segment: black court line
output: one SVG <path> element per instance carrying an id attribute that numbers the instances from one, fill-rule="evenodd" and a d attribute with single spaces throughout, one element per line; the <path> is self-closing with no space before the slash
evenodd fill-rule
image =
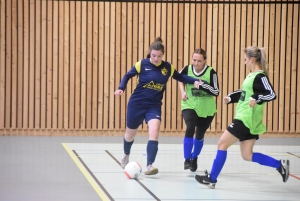
<path id="1" fill-rule="evenodd" d="M 151 196 L 156 200 L 159 201 L 162 201 L 153 193 L 144 185 L 137 179 L 135 179 Z M 121 166 L 120 162 L 107 150 L 104 151 L 109 155 Z"/>
<path id="2" fill-rule="evenodd" d="M 111 201 L 115 201 L 114 200 L 110 194 L 108 192 L 99 181 L 91 171 L 80 157 L 75 150 L 72 150 L 74 154 L 75 154 L 82 164 L 90 174 L 102 190 L 107 196 Z"/>
<path id="3" fill-rule="evenodd" d="M 289 152 L 286 152 L 289 154 L 296 157 L 300 158 L 300 156 L 294 154 Z"/>

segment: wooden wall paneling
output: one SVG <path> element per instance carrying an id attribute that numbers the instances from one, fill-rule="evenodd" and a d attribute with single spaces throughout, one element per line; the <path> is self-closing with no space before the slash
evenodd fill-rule
<path id="1" fill-rule="evenodd" d="M 64 113 L 63 106 L 64 90 L 63 92 L 64 86 L 64 79 L 63 75 L 64 71 L 64 56 L 63 58 L 64 52 L 64 3 L 63 1 L 59 1 L 59 9 L 58 36 L 58 113 L 57 111 L 58 119 L 58 129 L 61 130 L 63 129 L 64 125 Z"/>
<path id="2" fill-rule="evenodd" d="M 300 65 L 300 34 L 300 29 L 299 31 L 300 24 L 300 20 L 299 5 L 297 5 L 297 12 L 295 12 L 295 15 L 298 15 L 298 43 L 297 54 L 298 62 L 297 67 L 299 67 Z M 297 109 L 296 114 L 296 132 L 299 133 L 300 133 L 300 123 L 299 125 L 300 119 L 300 98 L 298 97 L 297 96 L 296 109 Z M 298 68 L 297 70 L 297 88 L 298 92 L 300 88 L 300 71 Z"/>
<path id="3" fill-rule="evenodd" d="M 264 17 L 263 22 L 261 22 L 259 23 L 263 25 L 260 26 L 259 38 L 262 38 L 262 44 L 259 44 L 261 48 L 263 46 L 266 53 L 266 59 L 268 63 L 269 61 L 268 62 L 269 54 L 269 45 L 270 29 L 269 24 L 270 26 L 270 5 L 268 4 L 266 5 L 260 5 L 259 10 L 262 11 L 260 10 L 264 9 Z M 264 123 L 267 127 L 267 131 L 270 129 L 272 129 L 272 126 L 269 127 L 270 117 L 271 114 L 272 116 L 272 110 L 269 110 L 269 104 L 273 104 L 270 101 L 264 109 Z"/>
<path id="4" fill-rule="evenodd" d="M 149 37 L 148 42 L 146 38 L 145 40 L 145 47 L 146 45 L 145 52 L 146 50 L 145 55 L 145 57 L 148 53 L 149 47 L 151 43 L 154 39 L 156 36 L 156 29 L 155 31 L 156 27 L 156 2 L 154 3 L 150 3 L 150 7 L 149 20 L 150 25 L 148 26 L 150 27 L 149 32 Z"/>
<path id="5" fill-rule="evenodd" d="M 270 4 L 269 6 L 269 33 L 267 36 L 265 33 L 265 37 L 267 37 L 269 42 L 268 48 L 266 50 L 268 51 L 269 75 L 269 79 L 272 85 L 274 86 L 274 56 L 275 50 L 274 46 L 275 38 L 275 20 L 271 20 L 271 19 L 275 19 L 275 4 Z M 267 105 L 269 113 L 268 114 L 268 122 L 267 127 L 269 132 L 277 132 L 277 123 L 275 124 L 273 123 L 275 119 L 274 118 L 278 115 L 274 113 L 273 108 L 275 108 L 275 105 L 278 100 L 278 98 L 274 101 L 273 101 Z M 278 95 L 278 90 L 277 92 L 274 88 L 276 94 Z M 266 22 L 267 20 L 268 18 L 266 18 Z"/>
<path id="6" fill-rule="evenodd" d="M 138 8 L 137 15 L 138 13 L 138 21 L 136 25 L 134 22 L 134 27 L 137 26 L 137 27 L 133 29 L 138 30 L 137 33 L 136 38 L 137 36 L 137 59 L 134 63 L 144 58 L 144 35 L 145 23 L 144 25 L 145 19 L 144 11 L 145 7 L 143 2 L 137 4 Z M 142 124 L 142 126 L 139 126 L 138 130 L 140 131 L 145 130 L 147 131 L 147 123 L 146 125 L 144 121 Z M 135 87 L 135 86 L 136 85 L 132 86 Z"/>
<path id="7" fill-rule="evenodd" d="M 202 33 L 202 28 L 203 24 L 207 24 L 206 23 L 203 18 L 203 14 L 202 5 L 204 4 L 196 3 L 195 6 L 195 12 L 194 17 L 195 21 L 194 26 L 195 32 L 194 49 L 200 48 L 204 48 L 202 49 L 206 50 L 206 47 L 202 46 L 201 41 L 203 40 Z M 192 51 L 191 53 L 193 53 Z M 192 58 L 192 55 L 191 56 Z"/>
<path id="8" fill-rule="evenodd" d="M 80 80 L 81 80 L 80 84 L 81 90 L 80 97 L 81 95 L 80 114 L 80 130 L 85 130 L 86 128 L 86 106 L 87 102 L 86 98 L 87 92 L 87 13 L 87 2 L 81 2 L 81 72 L 81 76 Z"/>
<path id="9" fill-rule="evenodd" d="M 249 72 L 245 72 L 246 70 L 246 68 L 244 62 L 244 50 L 247 46 L 247 37 L 249 37 L 247 34 L 248 29 L 247 24 L 249 20 L 247 18 L 247 6 L 249 5 L 242 4 L 241 13 L 242 11 L 241 22 L 241 40 L 239 52 L 240 52 L 240 64 L 238 67 L 240 71 L 239 76 L 239 88 L 237 89 L 241 89 L 242 88 L 242 84 L 245 78 L 245 74 Z M 238 79 L 237 76 L 236 79 Z M 237 105 L 233 106 L 236 107 L 236 106 Z"/>
<path id="10" fill-rule="evenodd" d="M 17 108 L 18 88 L 17 90 L 18 85 L 17 84 L 18 80 L 17 74 L 18 76 L 18 27 L 17 8 L 17 0 L 12 0 L 12 10 L 11 14 L 12 24 L 12 29 L 11 33 L 12 37 L 12 41 L 11 70 L 11 128 L 13 129 L 17 128 Z"/>
<path id="11" fill-rule="evenodd" d="M 91 130 L 92 126 L 92 83 L 93 76 L 92 78 L 93 60 L 93 10 L 93 1 L 88 1 L 86 7 L 87 5 L 87 22 L 86 20 L 87 28 L 87 35 L 86 33 L 87 39 L 87 46 L 86 61 L 87 59 L 86 66 L 86 128 L 87 130 Z M 106 66 L 110 69 L 111 68 L 115 68 L 112 66 Z"/>
<path id="12" fill-rule="evenodd" d="M 183 66 L 187 65 L 190 61 L 190 56 L 189 58 L 190 52 L 190 47 L 189 49 L 190 43 L 190 31 L 191 33 L 190 26 L 190 4 L 186 3 L 185 5 L 184 3 L 184 19 L 183 17 L 184 22 L 183 39 Z"/>
<path id="13" fill-rule="evenodd" d="M 151 10 L 152 5 L 155 5 L 152 3 L 143 3 L 145 4 L 144 9 L 144 31 L 143 44 L 140 45 L 143 47 L 142 58 L 146 58 L 146 57 L 148 53 L 150 42 L 151 39 L 152 41 L 154 37 L 155 38 L 154 34 L 152 38 L 150 38 L 151 34 L 152 33 L 150 32 L 155 33 L 152 31 L 154 26 L 151 24 L 155 22 L 152 17 L 152 15 L 154 11 Z"/>
<path id="14" fill-rule="evenodd" d="M 177 35 L 176 31 L 174 31 L 174 18 L 173 20 L 174 12 L 174 7 L 176 7 L 176 5 L 172 4 L 167 4 L 168 10 L 168 20 L 167 24 L 168 24 L 167 30 L 168 46 L 168 60 L 173 64 L 174 68 L 178 71 L 180 71 L 176 63 L 172 63 L 177 60 L 175 60 L 176 56 L 173 56 L 177 54 L 176 48 L 174 51 L 174 43 L 175 39 L 174 35 L 178 36 Z M 169 105 L 170 111 L 170 131 L 177 131 L 176 127 L 176 123 L 177 115 L 180 115 L 179 111 L 177 111 L 177 107 L 178 103 L 180 106 L 180 102 L 176 97 L 179 90 L 178 87 L 178 82 L 171 78 L 168 84 L 167 84 L 170 88 L 170 94 L 168 94 L 168 100 L 170 101 Z"/>
<path id="15" fill-rule="evenodd" d="M 122 3 L 122 10 L 121 15 L 122 13 L 121 22 L 121 30 L 122 30 L 120 34 L 121 36 L 121 58 L 120 69 L 121 75 L 119 80 L 116 80 L 118 84 L 116 86 L 115 90 L 117 90 L 120 82 L 122 78 L 125 74 L 127 70 L 127 48 L 126 44 L 127 40 L 127 31 L 128 33 L 127 24 L 127 15 L 128 17 L 127 8 L 127 3 Z M 121 102 L 121 109 L 120 107 L 121 113 L 120 111 L 121 119 L 121 124 L 120 128 L 121 130 L 125 130 L 126 128 L 126 113 L 127 103 L 126 99 L 127 89 L 125 92 L 125 95 L 123 95 L 119 98 Z"/>
<path id="16" fill-rule="evenodd" d="M 46 110 L 47 86 L 47 53 L 46 55 L 47 47 L 47 2 L 45 1 L 41 1 L 41 59 L 40 63 L 41 67 L 41 78 L 40 82 L 41 86 L 41 112 L 41 128 L 44 129 L 46 128 L 46 114 L 47 116 Z"/>
<path id="17" fill-rule="evenodd" d="M 75 127 L 74 122 L 75 124 L 75 85 L 76 87 L 75 80 L 75 63 L 76 55 L 75 57 L 76 45 L 75 35 L 76 33 L 75 25 L 76 11 L 76 2 L 74 1 L 70 1 L 69 4 L 69 55 L 69 95 L 68 114 L 69 120 L 68 124 L 68 128 L 73 131 Z"/>
<path id="18" fill-rule="evenodd" d="M 201 31 L 199 35 L 200 38 L 201 36 L 201 42 L 200 47 L 203 47 L 201 48 L 206 49 L 207 45 L 207 40 L 206 40 L 208 32 L 207 31 L 208 29 L 207 28 L 208 20 L 207 22 L 207 17 L 208 5 L 206 4 L 201 4 L 201 16 L 202 14 L 201 19 Z"/>
<path id="19" fill-rule="evenodd" d="M 23 78 L 25 72 L 24 71 L 24 59 L 23 61 L 24 55 L 24 26 L 23 22 L 24 18 L 24 12 L 23 1 L 18 1 L 17 4 L 17 110 L 16 115 L 17 125 L 16 123 L 17 128 L 23 128 L 23 110 L 24 112 L 23 104 L 24 100 L 23 99 L 23 93 L 24 89 L 23 87 L 28 83 L 24 83 Z"/>
<path id="20" fill-rule="evenodd" d="M 99 60 L 98 69 L 98 114 L 98 129 L 101 130 L 103 129 L 103 118 L 104 110 L 103 112 L 104 100 L 103 96 L 104 90 L 104 71 L 105 67 L 104 62 L 104 53 L 105 49 L 104 44 L 104 39 L 105 23 L 104 25 L 105 19 L 105 2 L 99 2 L 99 37 L 98 41 L 99 51 L 98 56 Z"/>
<path id="21" fill-rule="evenodd" d="M 81 63 L 81 59 L 82 55 L 81 52 L 81 48 L 82 44 L 81 43 L 82 23 L 84 23 L 82 20 L 81 15 L 82 17 L 82 12 L 81 8 L 82 2 L 75 1 L 75 6 L 75 55 L 75 103 L 74 101 L 75 106 L 74 111 L 75 109 L 75 123 L 74 121 L 75 130 L 79 130 L 81 127 L 81 77 L 81 67 L 82 67 Z"/>
<path id="22" fill-rule="evenodd" d="M 178 33 L 177 46 L 177 56 L 175 53 L 175 55 L 177 59 L 177 68 L 183 69 L 182 68 L 184 67 L 183 58 L 184 54 L 183 51 L 184 45 L 183 47 L 184 39 L 183 41 L 184 37 L 185 30 L 179 27 L 184 27 L 184 20 L 183 22 L 184 16 L 184 4 L 179 4 L 178 7 L 178 16 L 175 17 L 177 18 L 176 20 L 178 23 L 178 28 L 177 35 Z M 178 88 L 177 98 L 178 102 L 177 107 L 177 111 L 180 111 L 180 115 L 177 115 L 176 126 L 177 124 L 177 130 L 185 130 L 185 123 L 183 123 L 183 120 L 181 110 L 181 104 L 180 99 L 181 101 L 181 95 Z"/>
<path id="23" fill-rule="evenodd" d="M 6 35 L 5 62 L 5 66 L 11 66 L 12 58 L 12 17 L 11 19 L 12 2 L 10 1 L 6 1 L 6 11 L 5 15 L 6 21 Z M 11 68 L 6 68 L 5 75 L 5 82 L 6 80 L 5 87 L 5 120 L 4 125 L 7 129 L 11 128 L 11 80 L 11 76 L 12 72 Z"/>
<path id="24" fill-rule="evenodd" d="M 273 63 L 274 67 L 274 79 L 273 84 L 276 95 L 277 93 L 277 98 L 275 102 L 274 101 L 274 106 L 273 111 L 275 115 L 273 116 L 273 120 L 274 130 L 272 131 L 278 132 L 282 132 L 283 130 L 282 125 L 280 125 L 281 118 L 278 117 L 283 114 L 279 114 L 279 104 L 280 100 L 279 97 L 280 93 L 279 88 L 279 80 L 280 82 L 278 75 L 279 77 L 280 71 L 279 65 L 280 59 L 280 51 L 277 50 L 281 49 L 280 47 L 280 42 L 281 38 L 280 37 L 280 33 L 281 27 L 279 22 L 281 22 L 281 5 L 277 4 L 275 6 L 275 18 L 274 18 L 276 23 L 275 24 L 275 36 L 274 53 L 275 51 Z"/>
<path id="25" fill-rule="evenodd" d="M 287 27 L 287 23 L 285 18 L 287 15 L 287 6 L 286 4 L 282 4 L 281 9 L 281 20 L 280 18 L 281 23 L 280 36 L 280 57 L 279 74 L 278 78 L 279 86 L 279 94 L 278 98 L 279 102 L 279 132 L 284 132 L 285 130 L 285 120 L 289 118 L 285 116 L 285 105 L 286 107 L 285 99 L 285 95 L 284 88 L 285 90 L 285 85 L 288 84 L 285 75 L 286 69 L 285 71 L 286 53 L 286 39 L 287 33 L 286 35 Z"/>
<path id="26" fill-rule="evenodd" d="M 122 32 L 122 28 L 121 24 L 122 24 L 121 18 L 122 14 L 122 4 L 118 2 L 117 4 L 116 2 L 115 23 L 116 21 L 115 30 L 115 57 L 115 67 L 114 82 L 114 86 L 112 90 L 111 89 L 111 93 L 112 95 L 117 88 L 118 88 L 120 80 L 121 80 L 121 55 L 122 57 L 121 50 L 122 46 L 121 44 Z M 115 96 L 111 95 L 115 100 L 115 109 L 114 113 L 115 119 L 115 124 L 114 128 L 120 130 L 121 126 L 121 118 L 122 120 L 121 111 L 121 104 L 120 97 Z"/>
<path id="27" fill-rule="evenodd" d="M 223 36 L 221 40 L 223 45 L 223 61 L 219 66 L 222 70 L 222 76 L 223 82 L 227 85 L 223 85 L 221 89 L 221 97 L 223 97 L 227 94 L 229 89 L 232 82 L 233 81 L 228 79 L 228 72 L 230 67 L 229 64 L 230 51 L 229 47 L 229 43 L 231 43 L 230 39 L 230 35 L 229 31 L 233 28 L 229 26 L 234 23 L 230 23 L 229 25 L 230 13 L 230 8 L 229 4 L 223 4 L 223 12 L 222 21 L 223 19 L 222 28 Z M 228 107 L 222 103 L 222 99 L 217 99 L 222 105 L 222 132 L 226 129 L 228 125 L 228 121 L 232 121 L 228 119 Z"/>
<path id="28" fill-rule="evenodd" d="M 232 91 L 229 90 L 228 93 L 232 92 L 241 88 L 241 86 L 239 78 L 240 70 L 243 66 L 240 64 L 244 61 L 241 46 L 241 42 L 242 38 L 244 38 L 241 34 L 242 24 L 246 24 L 242 21 L 242 5 L 240 4 L 236 4 L 235 7 L 235 29 L 234 38 L 235 44 L 233 48 L 234 48 L 234 62 L 232 67 L 232 74 L 233 72 L 231 79 L 234 80 L 233 85 Z M 232 121 L 235 116 L 236 111 L 235 109 L 236 105 L 234 104 L 230 104 L 230 106 L 228 105 L 229 112 L 230 110 L 232 114 L 232 119 L 229 119 L 229 121 Z"/>
<path id="29" fill-rule="evenodd" d="M 161 6 L 162 8 L 162 3 L 160 3 L 156 2 L 155 5 L 156 5 L 155 12 L 156 10 L 155 17 L 156 22 L 155 25 L 156 25 L 155 28 L 155 37 L 151 39 L 150 38 L 150 42 L 149 46 L 153 41 L 154 43 L 154 39 L 157 37 L 161 37 L 161 18 L 162 10 Z M 163 40 L 164 42 L 164 39 Z"/>
<path id="30" fill-rule="evenodd" d="M 116 33 L 116 19 L 115 15 L 116 11 L 116 3 L 111 1 L 110 10 L 111 15 L 110 20 L 111 20 L 110 25 L 111 25 L 110 30 L 110 47 L 109 66 L 109 87 L 108 96 L 110 97 L 109 102 L 109 111 L 111 111 L 109 115 L 109 128 L 111 129 L 115 128 L 115 122 L 118 121 L 119 116 L 116 117 L 114 110 L 116 109 L 115 104 L 116 104 L 114 96 L 112 95 L 115 89 L 114 82 L 115 84 L 116 63 L 115 65 L 116 51 L 115 45 L 116 43 L 115 35 Z"/>
<path id="31" fill-rule="evenodd" d="M 195 44 L 195 37 L 198 35 L 194 32 L 196 32 L 196 24 L 195 26 L 196 18 L 195 20 L 196 14 L 196 4 L 192 3 L 190 3 L 190 7 L 189 18 L 190 19 L 189 26 L 189 41 L 191 41 L 187 44 L 189 44 L 189 57 L 187 59 L 187 64 L 190 63 L 191 57 L 192 59 L 192 54 L 196 47 Z"/>
<path id="32" fill-rule="evenodd" d="M 110 2 L 105 2 L 105 13 L 104 20 L 105 18 L 104 24 L 105 22 L 104 31 L 104 64 L 103 69 L 104 67 L 104 72 L 103 97 L 103 101 L 104 105 L 103 110 L 103 130 L 108 130 L 109 126 L 109 91 L 110 87 L 109 78 L 109 68 L 110 62 L 109 64 L 110 44 L 110 31 L 111 27 L 110 22 L 110 14 L 111 16 L 110 9 Z"/>
<path id="33" fill-rule="evenodd" d="M 175 97 L 177 101 L 173 102 L 172 100 L 171 111 L 172 109 L 172 130 L 175 131 L 181 131 L 181 125 L 179 128 L 178 122 L 182 122 L 181 111 L 181 94 L 179 90 L 178 83 L 176 80 L 172 79 L 171 81 L 172 89 L 172 98 Z M 172 62 L 175 68 L 180 72 L 183 66 L 178 66 L 178 59 L 177 61 L 178 55 L 178 28 L 179 30 L 178 23 L 179 23 L 178 16 L 178 12 L 179 4 L 173 4 L 172 7 L 172 30 L 173 28 L 172 35 Z"/>
<path id="34" fill-rule="evenodd" d="M 35 126 L 35 38 L 36 34 L 35 29 L 35 0 L 30 0 L 29 3 L 29 41 L 31 41 L 29 44 L 29 55 L 30 53 L 29 60 L 29 104 L 28 108 L 29 112 L 28 121 L 28 128 L 32 130 Z"/>
<path id="35" fill-rule="evenodd" d="M 64 89 L 63 96 L 63 128 L 65 129 L 69 129 L 69 99 L 70 101 L 69 92 L 69 85 L 70 87 L 69 78 L 70 58 L 69 54 L 70 48 L 69 50 L 70 44 L 70 17 L 70 3 L 69 1 L 65 1 L 64 8 L 64 28 L 63 43 L 64 47 L 63 56 L 64 60 L 62 68 L 63 70 L 63 91 Z M 70 134 L 69 132 L 65 134 Z"/>
<path id="36" fill-rule="evenodd" d="M 132 54 L 132 49 L 133 27 L 133 3 L 128 3 L 127 6 L 127 32 L 126 57 L 127 63 L 126 68 L 126 72 L 130 70 L 136 61 L 133 61 L 131 56 Z M 132 84 L 132 79 L 136 79 L 135 77 L 131 79 L 127 84 L 125 92 L 126 106 L 126 112 L 127 110 L 127 104 L 131 95 L 132 91 L 132 87 L 131 82 Z"/>
<path id="37" fill-rule="evenodd" d="M 221 84 L 221 86 L 224 86 L 224 83 L 222 79 L 222 68 L 221 70 L 218 66 L 218 42 L 218 16 L 219 8 L 218 4 L 212 4 L 212 8 L 211 17 L 207 17 L 209 21 L 209 18 L 213 19 L 212 20 L 212 43 L 211 60 L 211 64 L 214 68 L 216 70 L 219 81 Z M 221 117 L 222 113 L 220 112 L 218 113 L 217 113 L 214 119 L 215 123 L 216 132 L 221 132 Z M 219 102 L 217 98 L 217 110 L 221 112 L 221 108 L 220 101 Z"/>
<path id="38" fill-rule="evenodd" d="M 228 38 L 229 38 L 228 45 L 228 68 L 227 72 L 228 76 L 227 77 L 228 83 L 228 87 L 225 92 L 224 90 L 223 96 L 219 96 L 219 100 L 222 101 L 223 97 L 227 95 L 229 93 L 235 90 L 234 85 L 235 81 L 234 76 L 236 72 L 235 61 L 236 52 L 235 54 L 236 49 L 235 44 L 240 42 L 236 40 L 240 39 L 235 35 L 236 33 L 235 26 L 240 26 L 239 21 L 237 22 L 236 18 L 236 14 L 235 9 L 236 11 L 236 5 L 232 4 L 227 5 L 229 6 L 227 15 L 229 15 L 229 18 L 224 20 L 229 20 L 227 21 L 231 22 L 228 27 L 229 27 Z M 232 121 L 234 116 L 233 111 L 233 104 L 228 104 L 227 106 L 223 104 L 223 105 L 227 110 L 227 120 L 224 126 L 227 127 Z M 227 10 L 225 6 L 225 11 Z M 226 53 L 226 49 L 224 49 L 225 51 Z M 226 12 L 225 15 L 226 17 Z"/>
<path id="39" fill-rule="evenodd" d="M 53 84 L 53 73 L 52 75 L 53 69 L 53 1 L 47 1 L 46 4 L 47 13 L 46 20 L 46 28 L 47 32 L 46 45 L 47 43 L 46 50 L 46 100 L 46 128 L 48 129 L 52 128 L 52 94 L 53 88 L 52 90 Z"/>
<path id="40" fill-rule="evenodd" d="M 199 35 L 200 38 L 201 36 L 201 41 L 200 47 L 206 51 L 207 55 L 207 65 L 212 66 L 212 68 L 216 71 L 217 71 L 216 66 L 213 66 L 212 63 L 212 50 L 213 44 L 212 42 L 213 38 L 212 34 L 213 26 L 213 14 L 212 16 L 213 8 L 213 4 L 206 4 L 205 6 L 207 9 L 206 14 L 207 12 L 207 17 L 205 14 L 205 19 L 203 19 L 201 18 L 200 24 L 201 22 L 201 29 Z M 215 133 L 216 129 L 216 116 L 215 117 L 212 122 L 208 131 L 214 133 Z M 204 40 L 202 39 L 203 35 L 203 32 L 207 32 L 206 35 L 205 39 L 206 41 L 205 43 L 201 42 Z M 205 30 L 203 27 L 202 23 L 205 23 Z M 221 86 L 220 83 L 220 79 L 218 78 L 219 85 Z M 219 113 L 219 111 L 217 111 L 216 115 Z M 202 44 L 206 44 L 205 46 Z M 217 100 L 217 98 L 214 99 Z M 202 7 L 203 8 L 203 4 Z M 203 13 L 203 9 L 202 10 Z"/>
<path id="41" fill-rule="evenodd" d="M 41 125 L 41 75 L 40 77 L 41 71 L 41 3 L 40 1 L 36 1 L 35 12 L 35 33 L 36 31 L 35 43 L 35 91 L 35 129 L 39 129 Z"/>
<path id="42" fill-rule="evenodd" d="M 225 79 L 224 74 L 225 73 L 224 66 L 224 62 L 226 62 L 224 59 L 222 54 L 219 52 L 224 50 L 224 33 L 223 35 L 224 29 L 223 25 L 224 23 L 224 5 L 226 4 L 219 4 L 218 7 L 218 24 L 217 35 L 218 39 L 217 50 L 217 62 L 218 76 L 221 80 L 222 78 L 223 86 L 222 84 L 223 87 L 220 92 L 221 92 L 220 95 L 223 96 L 223 90 L 227 88 L 228 86 L 228 81 Z M 222 110 L 222 114 L 226 113 L 226 107 L 223 107 L 222 101 L 219 99 L 217 99 L 217 109 L 218 107 L 221 112 Z M 222 115 L 221 115 L 217 117 L 222 132 L 227 125 L 223 123 Z"/>
<path id="43" fill-rule="evenodd" d="M 165 126 L 165 131 L 171 131 L 174 125 L 172 123 L 172 119 L 174 119 L 172 115 L 173 114 L 172 107 L 173 104 L 176 104 L 176 99 L 172 99 L 172 94 L 173 90 L 178 90 L 176 86 L 175 85 L 173 89 L 172 82 L 173 78 L 170 78 L 166 86 L 167 86 L 165 93 L 166 105 L 166 118 L 165 122 L 166 128 Z M 174 65 L 172 62 L 173 61 L 172 54 L 172 34 L 173 30 L 172 25 L 173 25 L 172 21 L 172 17 L 173 13 L 172 4 L 165 4 L 166 6 L 166 17 L 165 19 L 166 27 L 164 31 L 166 32 L 166 40 L 167 42 L 165 47 L 166 51 L 166 57 L 169 62 Z M 176 68 L 175 65 L 174 68 Z"/>
<path id="44" fill-rule="evenodd" d="M 297 130 L 297 124 L 300 124 L 296 122 L 297 112 L 296 106 L 297 104 L 297 84 L 299 81 L 300 76 L 299 75 L 297 79 L 297 50 L 299 51 L 300 46 L 296 46 L 298 45 L 298 40 L 300 40 L 300 38 L 298 38 L 299 26 L 298 16 L 299 14 L 299 5 L 293 5 L 293 14 L 292 19 L 293 17 L 292 23 L 293 21 L 292 28 L 292 44 L 291 53 L 292 57 L 291 66 L 291 97 L 290 101 L 291 109 L 290 117 L 291 121 L 290 128 L 290 133 L 295 133 Z"/>
<path id="45" fill-rule="evenodd" d="M 264 16 L 262 11 L 259 10 L 259 5 L 257 4 L 253 4 L 252 9 L 252 16 L 253 14 L 252 19 L 252 43 L 248 45 L 254 46 L 258 46 L 258 38 L 259 24 L 258 20 L 259 16 L 257 15 Z M 262 16 L 261 18 L 263 18 Z"/>
<path id="46" fill-rule="evenodd" d="M 292 33 L 293 20 L 292 22 L 293 16 L 293 5 L 289 4 L 288 4 L 286 10 L 287 8 L 287 12 L 285 17 L 284 15 L 287 24 L 286 27 L 286 46 L 285 53 L 286 51 L 285 60 L 286 60 L 284 65 L 282 66 L 285 66 L 285 78 L 286 80 L 284 86 L 285 96 L 284 94 L 285 101 L 284 99 L 285 104 L 284 109 L 285 115 L 284 113 L 285 118 L 284 129 L 284 133 L 290 133 L 291 127 L 291 121 L 293 121 L 291 118 L 291 112 L 292 114 L 291 107 L 291 85 L 292 77 L 291 73 L 292 67 L 291 65 L 292 61 L 292 49 L 291 51 L 292 45 Z"/>
<path id="47" fill-rule="evenodd" d="M 5 73 L 6 53 L 6 38 L 5 34 L 6 28 L 6 21 L 5 23 L 6 15 L 6 0 L 1 0 L 0 5 L 0 28 L 1 26 L 0 35 L 0 82 L 0 111 L 2 111 L 0 114 L 0 129 L 4 129 L 5 127 L 5 116 L 6 112 L 5 103 L 5 93 L 6 81 L 5 77 L 6 71 Z"/>
<path id="48" fill-rule="evenodd" d="M 92 3 L 93 15 L 93 30 L 92 51 L 92 101 L 91 105 L 92 111 L 92 115 L 91 126 L 92 130 L 98 130 L 97 118 L 98 110 L 98 70 L 99 66 L 98 59 L 99 61 L 98 55 L 99 43 L 98 45 L 99 33 L 99 2 L 94 2 Z M 120 44 L 116 44 L 117 47 L 121 45 Z"/>

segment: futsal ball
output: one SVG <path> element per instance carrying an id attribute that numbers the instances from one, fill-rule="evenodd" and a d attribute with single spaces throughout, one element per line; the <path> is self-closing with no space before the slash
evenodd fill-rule
<path id="1" fill-rule="evenodd" d="M 125 175 L 130 179 L 134 179 L 138 178 L 142 171 L 142 169 L 139 163 L 135 162 L 130 162 L 125 166 L 124 171 Z"/>

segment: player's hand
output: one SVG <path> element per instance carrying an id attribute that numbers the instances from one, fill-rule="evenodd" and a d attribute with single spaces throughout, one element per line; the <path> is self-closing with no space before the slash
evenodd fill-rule
<path id="1" fill-rule="evenodd" d="M 201 81 L 195 81 L 194 83 L 194 87 L 198 89 L 199 89 L 199 85 L 201 84 Z"/>
<path id="2" fill-rule="evenodd" d="M 226 96 L 223 98 L 223 103 L 226 104 L 228 104 L 230 101 L 230 97 Z"/>
<path id="3" fill-rule="evenodd" d="M 249 99 L 249 105 L 252 109 L 253 108 L 256 106 L 256 100 L 255 99 L 251 99 L 250 101 Z"/>
<path id="4" fill-rule="evenodd" d="M 122 95 L 124 91 L 123 90 L 119 90 L 119 89 L 115 91 L 114 94 L 118 96 L 118 95 Z"/>
<path id="5" fill-rule="evenodd" d="M 188 98 L 187 94 L 184 92 L 180 95 L 182 95 L 182 100 L 187 100 Z"/>

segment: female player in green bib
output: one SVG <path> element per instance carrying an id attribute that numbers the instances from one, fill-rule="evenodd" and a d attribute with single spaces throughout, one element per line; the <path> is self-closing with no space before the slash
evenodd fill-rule
<path id="1" fill-rule="evenodd" d="M 192 56 L 192 64 L 184 67 L 179 73 L 190 76 L 201 80 L 201 84 L 195 89 L 194 84 L 184 84 L 181 82 L 179 82 L 179 86 L 182 96 L 181 107 L 182 105 L 182 115 L 186 124 L 186 129 L 185 136 L 183 140 L 183 152 L 185 161 L 184 162 L 184 169 L 190 169 L 190 171 L 195 172 L 198 166 L 197 161 L 199 155 L 202 149 L 204 142 L 204 136 L 206 131 L 209 127 L 213 119 L 216 112 L 216 104 L 215 99 L 219 94 L 218 82 L 217 78 L 217 74 L 212 67 L 206 64 L 206 52 L 201 48 L 195 50 Z M 195 139 L 193 137 L 195 132 Z"/>
<path id="2" fill-rule="evenodd" d="M 218 143 L 218 150 L 210 173 L 209 175 L 205 169 L 205 175 L 196 175 L 195 179 L 200 183 L 214 189 L 217 182 L 217 179 L 225 163 L 227 155 L 227 150 L 230 146 L 240 140 L 240 146 L 241 154 L 244 160 L 255 162 L 261 165 L 272 167 L 278 170 L 282 177 L 284 182 L 288 181 L 289 173 L 289 160 L 277 160 L 267 155 L 261 153 L 253 152 L 253 147 L 260 134 L 264 133 L 266 129 L 262 122 L 263 116 L 263 110 L 265 103 L 274 100 L 276 97 L 273 88 L 268 79 L 266 57 L 265 51 L 261 48 L 250 46 L 245 49 L 244 52 L 245 65 L 250 71 L 250 72 L 242 84 L 242 89 L 233 92 L 224 97 L 222 101 L 226 104 L 233 103 L 238 103 L 236 109 L 236 115 L 231 123 L 222 135 Z"/>

